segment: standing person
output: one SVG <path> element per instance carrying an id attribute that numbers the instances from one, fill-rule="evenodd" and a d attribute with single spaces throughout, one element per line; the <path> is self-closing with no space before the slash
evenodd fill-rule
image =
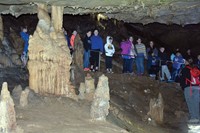
<path id="1" fill-rule="evenodd" d="M 21 30 L 20 35 L 24 42 L 24 47 L 23 52 L 21 58 L 23 65 L 22 67 L 24 68 L 26 66 L 28 59 L 28 50 L 29 42 L 28 44 L 29 40 L 29 34 L 27 32 L 27 28 L 22 28 L 22 32 Z"/>
<path id="2" fill-rule="evenodd" d="M 113 43 L 112 45 L 113 39 L 113 38 L 109 36 L 107 36 L 106 40 L 106 44 L 104 46 L 106 58 L 106 69 L 107 73 L 113 73 L 112 68 L 112 57 L 115 52 L 115 49 Z"/>
<path id="3" fill-rule="evenodd" d="M 154 42 L 152 41 L 150 41 L 149 46 L 147 49 L 147 53 L 148 57 L 147 66 L 148 73 L 149 73 L 151 68 L 152 60 L 153 57 L 157 57 L 158 55 L 158 51 L 156 47 L 154 46 Z"/>
<path id="4" fill-rule="evenodd" d="M 98 71 L 99 67 L 99 59 L 101 55 L 103 52 L 103 42 L 102 38 L 97 34 L 99 33 L 98 30 L 94 30 L 94 34 L 91 38 L 91 70 L 94 71 Z"/>
<path id="5" fill-rule="evenodd" d="M 126 40 L 122 41 L 120 44 L 120 46 L 122 50 L 121 54 L 123 59 L 123 71 L 121 72 L 126 73 L 130 73 L 130 63 L 131 55 L 130 57 L 131 44 L 129 40 L 124 41 Z"/>
<path id="6" fill-rule="evenodd" d="M 184 91 L 185 101 L 186 99 L 187 107 L 188 107 L 190 116 L 189 123 L 198 123 L 200 118 L 199 113 L 199 101 L 200 99 L 199 94 L 200 86 L 195 84 L 191 84 L 191 83 L 185 81 L 188 79 L 190 80 L 191 79 L 191 75 L 189 67 L 191 67 L 189 61 L 186 60 L 185 62 L 186 68 L 185 66 L 181 72 L 180 83 L 180 84 Z"/>
<path id="7" fill-rule="evenodd" d="M 197 58 L 197 63 L 196 63 L 199 69 L 200 69 L 200 55 L 198 55 Z"/>
<path id="8" fill-rule="evenodd" d="M 188 62 L 192 65 L 194 62 L 194 57 L 191 52 L 191 49 L 188 49 L 185 56 L 183 57 L 188 61 L 190 61 Z"/>
<path id="9" fill-rule="evenodd" d="M 131 44 L 130 53 L 129 52 L 130 58 L 130 63 L 129 68 L 130 66 L 129 70 L 130 74 L 134 74 L 133 69 L 133 65 L 135 61 L 135 59 L 137 55 L 136 51 L 135 46 L 133 43 L 133 39 L 134 40 L 132 36 L 131 37 L 130 35 L 129 40 Z"/>
<path id="10" fill-rule="evenodd" d="M 165 48 L 163 47 L 161 47 L 159 52 L 158 55 L 160 59 L 161 67 L 161 71 L 162 73 L 160 79 L 161 81 L 165 81 L 165 74 L 166 76 L 168 81 L 170 82 L 171 80 L 171 75 L 168 68 L 167 64 L 168 58 L 167 54 L 165 52 Z"/>
<path id="11" fill-rule="evenodd" d="M 68 44 L 69 49 L 71 47 L 70 43 L 70 39 L 66 30 L 63 28 L 63 32 L 65 37 Z"/>
<path id="12" fill-rule="evenodd" d="M 72 33 L 70 40 L 70 46 L 71 44 L 70 51 L 71 55 L 72 55 L 74 50 L 75 38 L 77 34 L 77 31 L 75 29 Z"/>
<path id="13" fill-rule="evenodd" d="M 172 71 L 172 80 L 175 81 L 176 81 L 176 79 L 180 71 L 181 67 L 181 65 L 183 65 L 185 60 L 183 58 L 180 52 L 177 52 L 173 60 L 173 63 L 172 68 L 173 66 Z"/>
<path id="14" fill-rule="evenodd" d="M 136 47 L 137 55 L 136 59 L 137 73 L 140 77 L 141 76 L 144 74 L 144 59 L 147 59 L 146 51 L 146 47 L 145 46 L 142 42 L 140 38 L 138 38 L 137 43 L 135 46 Z"/>
<path id="15" fill-rule="evenodd" d="M 89 58 L 90 60 L 90 56 L 91 44 L 91 36 L 92 32 L 90 30 L 88 31 L 87 32 L 83 42 L 84 48 L 84 59 L 83 66 L 84 64 L 83 68 L 84 66 L 84 71 L 89 71 L 90 69 L 89 68 L 90 62 Z"/>

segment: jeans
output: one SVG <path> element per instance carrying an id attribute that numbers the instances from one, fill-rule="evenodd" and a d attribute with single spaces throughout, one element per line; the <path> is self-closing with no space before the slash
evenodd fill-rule
<path id="1" fill-rule="evenodd" d="M 161 78 L 161 80 L 164 80 L 165 78 L 165 73 L 167 78 L 169 81 L 171 78 L 171 76 L 167 65 L 162 65 L 161 68 L 162 73 Z"/>
<path id="2" fill-rule="evenodd" d="M 200 103 L 199 99 L 200 101 L 199 97 L 199 93 L 200 87 L 198 86 L 192 86 L 190 87 L 191 86 L 184 88 L 184 94 L 185 98 L 189 111 L 189 112 L 191 119 L 198 119 L 200 118 L 199 115 L 199 101 Z"/>
<path id="3" fill-rule="evenodd" d="M 133 65 L 135 61 L 135 59 L 133 58 L 130 59 L 129 72 L 132 73 L 133 71 Z"/>
<path id="4" fill-rule="evenodd" d="M 84 58 L 83 67 L 85 68 L 89 68 L 90 62 L 89 58 L 90 60 L 90 51 L 88 50 L 87 52 L 85 49 L 84 54 Z"/>
<path id="5" fill-rule="evenodd" d="M 148 72 L 150 71 L 152 63 L 152 56 L 148 56 L 147 64 L 147 68 Z"/>
<path id="6" fill-rule="evenodd" d="M 177 75 L 178 77 L 179 71 L 181 69 L 177 69 L 173 68 L 172 73 L 171 77 L 172 75 L 172 80 L 174 80 L 175 82 Z"/>
<path id="7" fill-rule="evenodd" d="M 137 74 L 144 74 L 144 57 L 142 56 L 140 57 L 136 57 L 136 62 L 137 70 Z"/>
<path id="8" fill-rule="evenodd" d="M 123 73 L 127 73 L 131 71 L 129 71 L 130 67 L 130 59 L 127 59 L 123 58 Z"/>
<path id="9" fill-rule="evenodd" d="M 106 56 L 106 68 L 108 69 L 112 69 L 112 57 Z"/>

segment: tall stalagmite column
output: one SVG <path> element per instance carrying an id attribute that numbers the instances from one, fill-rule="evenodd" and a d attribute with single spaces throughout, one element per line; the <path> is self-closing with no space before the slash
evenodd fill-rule
<path id="1" fill-rule="evenodd" d="M 63 7 L 52 6 L 52 20 L 50 17 L 47 10 L 47 6 L 43 4 L 38 4 L 38 15 L 39 21 L 36 30 L 33 35 L 30 39 L 29 44 L 29 57 L 28 68 L 30 76 L 29 79 L 29 84 L 30 88 L 34 90 L 37 93 L 41 94 L 45 94 L 64 95 L 68 97 L 75 98 L 75 90 L 71 87 L 69 79 L 70 79 L 70 70 L 71 58 L 70 54 L 65 37 L 62 31 L 63 13 Z"/>

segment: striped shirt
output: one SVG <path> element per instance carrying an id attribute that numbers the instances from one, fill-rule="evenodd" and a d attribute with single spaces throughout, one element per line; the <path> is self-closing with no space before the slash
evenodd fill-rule
<path id="1" fill-rule="evenodd" d="M 137 44 L 135 45 L 138 57 L 139 56 L 144 56 L 146 59 L 146 56 L 147 58 L 146 49 L 145 45 L 141 43 L 142 44 Z"/>

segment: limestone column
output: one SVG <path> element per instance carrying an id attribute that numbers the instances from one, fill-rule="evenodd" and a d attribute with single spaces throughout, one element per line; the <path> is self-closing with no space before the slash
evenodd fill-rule
<path id="1" fill-rule="evenodd" d="M 62 31 L 63 13 L 63 7 L 52 6 L 52 20 L 50 17 L 47 10 L 47 6 L 43 4 L 38 4 L 38 15 L 39 21 L 37 25 L 36 31 L 34 33 L 32 37 L 30 37 L 29 44 L 29 60 L 28 64 L 29 76 L 29 84 L 30 88 L 34 90 L 37 93 L 45 95 L 46 94 L 63 95 L 74 98 L 76 93 L 70 84 L 70 65 L 72 60 L 70 54 L 65 37 Z"/>

